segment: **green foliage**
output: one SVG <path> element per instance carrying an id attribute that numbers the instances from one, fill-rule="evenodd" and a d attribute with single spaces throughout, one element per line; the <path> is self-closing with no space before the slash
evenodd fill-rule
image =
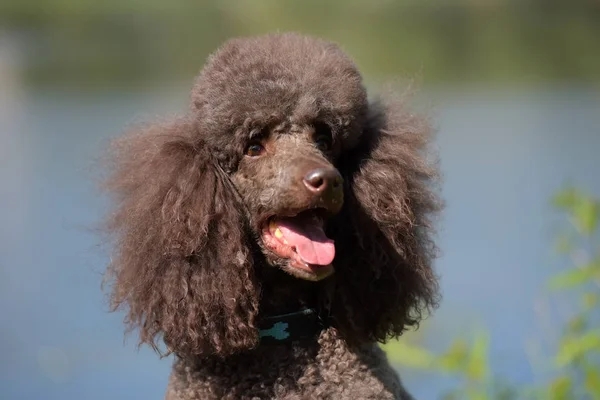
<path id="1" fill-rule="evenodd" d="M 399 76 L 423 78 L 426 83 L 501 82 L 537 84 L 541 83 L 570 82 L 597 85 L 600 81 L 600 23 L 600 8 L 587 0 L 572 0 L 553 5 L 544 0 L 477 1 L 467 0 L 426 1 L 420 0 L 331 0 L 326 2 L 318 0 L 181 0 L 172 2 L 155 0 L 2 0 L 0 4 L 0 27 L 18 40 L 25 38 L 24 74 L 28 80 L 44 83 L 82 83 L 89 85 L 91 79 L 119 85 L 137 80 L 151 81 L 157 77 L 190 79 L 211 51 L 228 37 L 288 30 L 310 33 L 340 42 L 358 63 L 366 77 L 385 80 Z"/>
<path id="2" fill-rule="evenodd" d="M 587 354 L 591 352 L 600 350 L 600 329 L 596 329 L 596 330 L 583 333 L 584 334 L 574 334 L 566 336 L 562 342 L 557 355 L 556 354 L 555 363 L 560 367 L 564 367 L 575 363 Z"/>
<path id="3" fill-rule="evenodd" d="M 386 344 L 384 347 L 391 362 L 395 364 L 402 365 L 415 369 L 427 370 L 433 367 L 435 360 L 435 356 L 427 350 L 418 346 L 410 345 L 404 341 L 394 341 Z"/>
<path id="4" fill-rule="evenodd" d="M 569 188 L 562 191 L 555 196 L 552 203 L 558 208 L 567 213 L 572 223 L 584 237 L 590 237 L 596 232 L 598 225 L 598 218 L 600 214 L 600 202 L 592 197 L 585 195 L 574 188 Z"/>
<path id="5" fill-rule="evenodd" d="M 598 262 L 594 262 L 587 265 L 569 270 L 563 273 L 558 274 L 549 281 L 549 287 L 553 290 L 559 290 L 572 289 L 590 282 L 595 279 L 600 278 L 600 270 Z"/>
<path id="6" fill-rule="evenodd" d="M 568 225 L 560 234 L 557 249 L 560 254 L 569 258 L 572 264 L 568 270 L 558 273 L 548 281 L 548 290 L 554 296 L 575 296 L 579 300 L 569 319 L 562 325 L 562 337 L 552 352 L 551 359 L 544 363 L 551 368 L 551 379 L 541 379 L 530 387 L 517 387 L 492 374 L 488 355 L 489 335 L 482 330 L 469 341 L 459 337 L 442 355 L 436 355 L 423 348 L 406 344 L 401 341 L 388 344 L 384 347 L 393 363 L 427 372 L 448 374 L 460 380 L 458 387 L 445 394 L 442 399 L 493 400 L 530 399 L 543 400 L 600 400 L 600 316 L 598 305 L 600 298 L 600 242 L 598 235 L 600 216 L 600 200 L 573 188 L 568 188 L 555 195 L 552 204 L 567 217 Z"/>

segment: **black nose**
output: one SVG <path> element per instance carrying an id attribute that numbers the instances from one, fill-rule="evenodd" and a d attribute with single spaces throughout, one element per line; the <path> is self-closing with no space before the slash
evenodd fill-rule
<path id="1" fill-rule="evenodd" d="M 318 168 L 308 173 L 303 180 L 304 184 L 308 190 L 316 194 L 320 194 L 329 191 L 335 191 L 340 190 L 343 182 L 343 180 L 339 172 L 334 168 Z"/>

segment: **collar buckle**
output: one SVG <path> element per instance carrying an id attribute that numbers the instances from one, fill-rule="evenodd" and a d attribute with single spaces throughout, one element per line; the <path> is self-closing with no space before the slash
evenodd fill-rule
<path id="1" fill-rule="evenodd" d="M 261 344 L 274 343 L 285 343 L 300 340 L 314 338 L 324 329 L 324 325 L 316 310 L 309 308 L 295 312 L 266 317 L 262 319 L 259 328 L 259 336 Z"/>

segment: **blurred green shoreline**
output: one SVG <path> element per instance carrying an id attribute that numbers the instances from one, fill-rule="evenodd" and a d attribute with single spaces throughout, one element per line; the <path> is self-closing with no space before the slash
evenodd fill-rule
<path id="1" fill-rule="evenodd" d="M 26 84 L 43 85 L 136 86 L 155 81 L 181 80 L 196 74 L 209 53 L 229 37 L 278 31 L 301 31 L 336 41 L 354 58 L 366 77 L 376 77 L 381 81 L 399 76 L 416 77 L 424 86 L 483 83 L 501 86 L 506 83 L 536 87 L 541 85 L 566 83 L 597 87 L 600 82 L 600 2 L 574 0 L 569 2 L 536 0 L 526 1 L 457 1 L 383 1 L 333 0 L 329 1 L 249 0 L 202 1 L 114 0 L 99 1 L 85 0 L 4 0 L 0 6 L 0 59 L 7 45 L 14 47 L 20 72 Z"/>

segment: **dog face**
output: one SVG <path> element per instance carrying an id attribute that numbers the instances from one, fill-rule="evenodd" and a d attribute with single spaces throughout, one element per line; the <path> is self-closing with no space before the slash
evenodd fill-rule
<path id="1" fill-rule="evenodd" d="M 325 123 L 316 121 L 308 124 L 283 123 L 260 132 L 249 140 L 237 170 L 233 175 L 233 181 L 249 210 L 253 220 L 252 225 L 261 239 L 261 244 L 268 261 L 296 277 L 312 280 L 320 280 L 334 273 L 332 263 L 335 256 L 335 243 L 325 235 L 325 226 L 330 216 L 337 214 L 342 207 L 344 197 L 343 178 L 334 164 L 336 150 L 331 128 Z"/>
<path id="2" fill-rule="evenodd" d="M 269 264 L 280 268 L 298 278 L 316 281 L 330 276 L 334 271 L 335 243 L 325 232 L 332 217 L 342 209 L 344 200 L 344 180 L 336 164 L 360 137 L 366 98 L 360 75 L 350 60 L 324 41 L 322 59 L 313 59 L 314 47 L 309 50 L 302 47 L 315 44 L 290 36 L 291 43 L 298 51 L 290 52 L 283 41 L 276 41 L 268 48 L 269 54 L 257 56 L 248 45 L 238 47 L 234 41 L 221 51 L 219 58 L 206 66 L 197 83 L 193 96 L 200 131 L 220 132 L 219 137 L 206 137 L 213 147 L 228 152 L 222 159 L 237 160 L 227 170 L 249 213 L 250 224 Z M 228 83 L 215 89 L 216 81 Z"/>

